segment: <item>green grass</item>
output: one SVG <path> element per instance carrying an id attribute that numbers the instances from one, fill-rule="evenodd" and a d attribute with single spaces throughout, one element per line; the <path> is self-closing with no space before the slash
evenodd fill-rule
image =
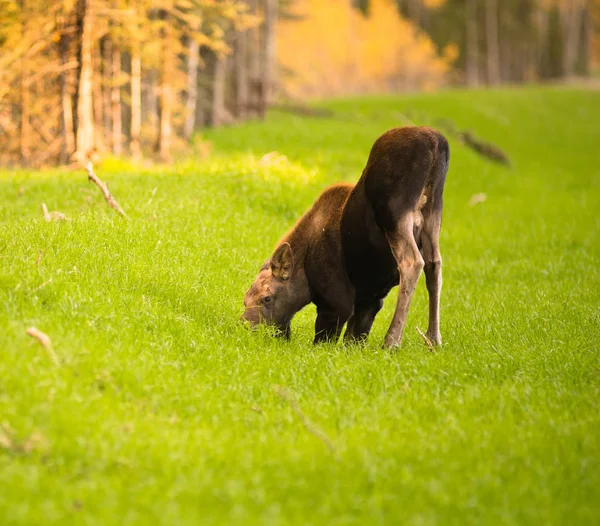
<path id="1" fill-rule="evenodd" d="M 528 88 L 323 102 L 337 113 L 331 119 L 303 118 L 275 113 L 267 121 L 207 132 L 216 154 L 207 161 L 184 160 L 169 168 L 138 170 L 110 161 L 96 169 L 130 216 L 121 221 L 81 173 L 5 171 L 0 174 L 0 512 L 1 524 L 409 524 L 591 524 L 600 522 L 600 354 L 597 347 L 600 334 L 600 101 L 598 92 L 565 88 Z M 501 146 L 513 159 L 512 169 L 494 166 L 452 139 L 452 161 L 446 186 L 443 232 L 442 350 L 428 352 L 415 328 L 426 328 L 426 290 L 421 279 L 413 302 L 401 351 L 391 353 L 380 348 L 395 305 L 395 290 L 390 294 L 365 347 L 312 346 L 314 308 L 306 308 L 294 321 L 291 343 L 272 338 L 266 330 L 251 334 L 237 323 L 245 290 L 281 235 L 330 182 L 358 179 L 372 142 L 386 129 L 402 123 L 400 112 L 422 111 L 424 124 L 442 116 Z M 24 331 L 34 325 L 51 337 L 59 365 Z M 41 219 L 40 202 L 69 216 L 68 223 L 46 223 Z M 259 158 L 273 149 L 287 155 L 288 164 L 260 166 Z M 469 198 L 482 191 L 487 201 L 471 208 Z M 310 424 L 297 417 L 294 399 Z"/>

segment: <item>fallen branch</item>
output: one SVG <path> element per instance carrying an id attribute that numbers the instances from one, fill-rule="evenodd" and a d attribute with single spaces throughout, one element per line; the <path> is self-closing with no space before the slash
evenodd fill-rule
<path id="1" fill-rule="evenodd" d="M 416 328 L 417 332 L 421 335 L 424 340 L 425 343 L 431 352 L 434 352 L 435 348 L 433 343 L 426 334 L 424 334 L 417 326 Z"/>
<path id="2" fill-rule="evenodd" d="M 311 422 L 301 410 L 295 398 L 290 391 L 283 387 L 277 385 L 273 386 L 273 391 L 282 398 L 287 401 L 298 418 L 308 432 L 322 441 L 334 456 L 337 456 L 337 452 L 333 443 L 326 434 L 326 433 Z"/>
<path id="3" fill-rule="evenodd" d="M 297 103 L 282 103 L 278 104 L 273 104 L 269 105 L 269 109 L 310 117 L 329 118 L 334 116 L 334 112 L 328 109 L 322 108 L 316 108 Z"/>
<path id="4" fill-rule="evenodd" d="M 52 278 L 50 278 L 50 279 L 44 282 L 39 286 L 36 288 L 34 292 L 37 292 L 48 285 L 52 282 Z"/>
<path id="5" fill-rule="evenodd" d="M 455 137 L 465 145 L 479 155 L 494 162 L 511 167 L 511 162 L 509 156 L 496 145 L 478 138 L 471 132 L 459 129 L 452 120 L 445 118 L 439 118 L 434 121 L 435 126 L 445 131 L 446 133 Z"/>
<path id="6" fill-rule="evenodd" d="M 93 165 L 91 161 L 86 165 L 86 171 L 87 171 L 89 180 L 96 184 L 99 187 L 103 194 L 105 199 L 110 207 L 116 210 L 121 216 L 126 217 L 125 213 L 118 203 L 116 201 L 108 189 L 105 183 L 102 182 L 95 174 L 93 170 Z"/>
<path id="7" fill-rule="evenodd" d="M 36 328 L 35 327 L 31 327 L 26 330 L 28 335 L 29 335 L 38 341 L 46 351 L 48 355 L 55 365 L 59 365 L 59 361 L 57 356 L 53 351 L 50 337 Z"/>
<path id="8" fill-rule="evenodd" d="M 468 131 L 464 131 L 459 133 L 459 139 L 468 147 L 480 155 L 500 164 L 507 166 L 511 165 L 510 159 L 508 157 L 500 148 L 490 143 L 477 138 Z"/>

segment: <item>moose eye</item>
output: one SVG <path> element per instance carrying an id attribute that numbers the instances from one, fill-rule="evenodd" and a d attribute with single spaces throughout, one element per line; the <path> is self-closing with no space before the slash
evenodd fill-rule
<path id="1" fill-rule="evenodd" d="M 271 297 L 270 296 L 266 296 L 266 298 L 265 296 L 263 300 L 264 302 L 265 303 L 269 303 L 271 301 Z"/>

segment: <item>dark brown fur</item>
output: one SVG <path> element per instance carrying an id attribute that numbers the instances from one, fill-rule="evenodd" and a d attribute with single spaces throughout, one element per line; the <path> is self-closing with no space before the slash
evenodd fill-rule
<path id="1" fill-rule="evenodd" d="M 430 318 L 427 336 L 434 343 L 442 343 L 439 331 L 439 298 L 441 287 L 441 257 L 439 251 L 439 232 L 441 224 L 442 196 L 449 159 L 449 148 L 446 140 L 438 131 L 425 127 L 394 128 L 382 135 L 372 147 L 367 164 L 357 184 L 337 184 L 325 190 L 310 209 L 280 241 L 272 257 L 263 265 L 257 278 L 244 297 L 245 311 L 242 317 L 251 324 L 268 323 L 276 326 L 289 338 L 291 320 L 298 311 L 310 302 L 316 303 L 315 343 L 336 339 L 347 322 L 346 339 L 357 340 L 366 338 L 385 297 L 394 286 L 400 285 L 396 311 L 385 341 L 388 347 L 399 345 L 412 295 L 420 272 L 424 267 L 430 300 Z"/>

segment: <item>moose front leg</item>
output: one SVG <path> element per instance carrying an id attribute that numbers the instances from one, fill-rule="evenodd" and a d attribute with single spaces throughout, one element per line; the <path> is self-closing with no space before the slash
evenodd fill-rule
<path id="1" fill-rule="evenodd" d="M 383 300 L 378 299 L 365 303 L 357 303 L 354 308 L 354 313 L 348 322 L 348 325 L 344 336 L 344 340 L 350 342 L 361 342 L 365 341 L 372 327 L 375 318 L 377 314 L 381 309 L 383 305 Z"/>
<path id="2" fill-rule="evenodd" d="M 335 342 L 337 341 L 344 326 L 350 315 L 349 313 L 340 313 L 329 310 L 325 310 L 317 309 L 317 316 L 315 324 L 315 333 L 314 344 L 326 342 Z"/>

